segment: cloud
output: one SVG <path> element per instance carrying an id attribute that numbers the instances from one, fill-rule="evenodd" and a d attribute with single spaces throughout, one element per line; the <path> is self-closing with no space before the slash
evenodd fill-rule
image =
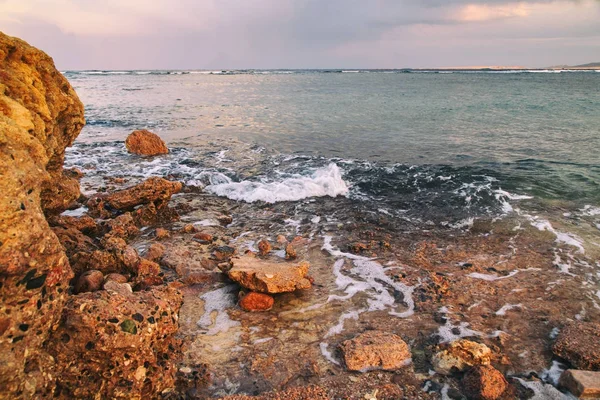
<path id="1" fill-rule="evenodd" d="M 224 68 L 389 67 L 424 65 L 431 66 L 458 64 L 508 63 L 531 64 L 533 59 L 555 59 L 557 63 L 572 62 L 561 58 L 561 52 L 582 62 L 598 52 L 600 31 L 600 0 L 539 0 L 535 1 L 477 0 L 208 0 L 69 0 L 0 0 L 0 30 L 22 37 L 50 53 L 61 68 Z M 554 41 L 538 49 L 534 42 L 542 39 Z M 571 38 L 580 38 L 575 46 Z"/>

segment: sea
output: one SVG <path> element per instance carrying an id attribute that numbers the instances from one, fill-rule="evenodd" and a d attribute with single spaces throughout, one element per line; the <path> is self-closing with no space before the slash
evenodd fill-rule
<path id="1" fill-rule="evenodd" d="M 422 352 L 434 338 L 441 344 L 466 336 L 491 343 L 502 336 L 503 350 L 515 367 L 508 373 L 527 380 L 526 371 L 538 371 L 543 383 L 525 383 L 542 398 L 566 366 L 551 358 L 548 349 L 565 322 L 596 320 L 600 305 L 600 71 L 506 70 L 433 71 L 413 70 L 238 70 L 234 71 L 63 71 L 85 105 L 86 126 L 66 154 L 65 165 L 83 171 L 82 194 L 113 190 L 116 181 L 131 185 L 154 175 L 184 182 L 186 189 L 171 200 L 183 210 L 177 230 L 186 222 L 226 235 L 239 252 L 254 251 L 259 240 L 285 234 L 309 260 L 316 287 L 306 293 L 280 296 L 268 318 L 236 308 L 236 285 L 202 286 L 187 296 L 180 317 L 184 334 L 194 343 L 187 358 L 211 364 L 211 383 L 205 394 L 259 393 L 292 382 L 305 384 L 303 357 L 337 373 L 319 375 L 339 380 L 341 360 L 335 349 L 344 340 L 369 328 L 389 329 L 410 339 L 412 348 Z M 123 141 L 135 129 L 147 129 L 163 137 L 171 152 L 150 158 L 128 154 Z M 210 215 L 224 206 L 234 219 L 224 232 Z M 414 358 L 414 369 L 430 376 L 432 367 L 427 359 Z M 256 361 L 249 367 L 243 360 L 262 360 L 266 353 L 280 363 L 273 369 Z M 454 383 L 436 375 L 432 378 L 443 396 Z M 133 246 L 147 246 L 153 239 L 150 228 L 142 236 Z M 66 215 L 81 215 L 85 208 L 66 211 Z M 278 249 L 273 257 L 285 257 L 285 250 Z"/>
<path id="2" fill-rule="evenodd" d="M 242 201 L 297 201 L 310 196 L 346 196 L 392 214 L 410 214 L 425 221 L 448 222 L 511 211 L 514 201 L 529 200 L 530 206 L 544 209 L 558 207 L 564 213 L 596 209 L 600 203 L 600 71 L 507 70 L 503 71 L 311 70 L 256 70 L 247 71 L 68 71 L 64 72 L 85 105 L 86 124 L 66 162 L 76 164 L 76 154 L 95 160 L 94 174 L 169 174 L 204 187 L 215 193 Z M 125 157 L 123 141 L 133 129 L 148 129 L 160 135 L 173 149 L 171 155 L 151 160 L 134 159 L 135 165 L 127 165 L 131 158 Z M 240 151 L 267 152 L 272 160 L 262 160 L 250 173 L 236 169 L 236 160 L 227 160 L 232 140 Z M 209 141 L 223 144 L 221 149 L 215 147 L 215 165 L 199 158 L 192 148 Z"/>

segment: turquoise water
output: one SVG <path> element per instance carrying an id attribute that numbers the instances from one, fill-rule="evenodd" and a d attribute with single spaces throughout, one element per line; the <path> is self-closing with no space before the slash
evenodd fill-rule
<path id="1" fill-rule="evenodd" d="M 386 186 L 390 196 L 405 187 L 408 176 L 403 173 L 382 176 L 382 168 L 393 166 L 400 170 L 414 165 L 443 173 L 449 169 L 466 178 L 482 174 L 498 179 L 503 189 L 551 200 L 566 200 L 580 204 L 600 204 L 600 72 L 528 73 L 457 72 L 451 73 L 402 73 L 397 71 L 350 73 L 326 73 L 322 71 L 261 71 L 218 74 L 198 73 L 170 73 L 164 72 L 65 72 L 86 107 L 87 124 L 78 140 L 82 145 L 124 139 L 133 129 L 148 128 L 158 133 L 168 142 L 184 147 L 202 139 L 236 138 L 280 153 L 370 162 L 379 167 L 375 181 L 364 177 L 373 168 L 357 171 L 347 170 L 347 176 L 361 176 L 358 181 L 383 196 Z"/>

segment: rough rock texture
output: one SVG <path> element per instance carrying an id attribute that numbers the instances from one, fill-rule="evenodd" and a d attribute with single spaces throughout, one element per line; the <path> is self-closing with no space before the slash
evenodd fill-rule
<path id="1" fill-rule="evenodd" d="M 559 381 L 559 385 L 569 390 L 573 394 L 579 398 L 600 398 L 600 372 L 594 371 L 568 370 L 563 372 Z"/>
<path id="2" fill-rule="evenodd" d="M 148 155 L 150 156 L 162 154 L 167 154 L 169 151 L 163 140 L 157 135 L 147 130 L 135 130 L 126 139 L 125 143 L 127 150 L 131 153 L 142 155 Z"/>
<path id="3" fill-rule="evenodd" d="M 93 196 L 88 200 L 87 205 L 91 214 L 97 217 L 106 218 L 113 216 L 113 213 L 120 211 L 132 211 L 136 206 L 143 205 L 152 205 L 157 213 L 166 208 L 172 195 L 179 192 L 182 188 L 182 184 L 178 182 L 169 181 L 165 179 L 156 177 L 151 177 L 142 183 L 129 188 L 108 194 L 97 194 Z M 140 215 L 140 209 L 137 209 L 134 218 L 136 213 Z"/>
<path id="4" fill-rule="evenodd" d="M 584 370 L 600 370 L 600 323 L 584 322 L 577 322 L 566 326 L 560 333 L 553 347 L 554 354 L 569 361 L 574 367 Z"/>
<path id="5" fill-rule="evenodd" d="M 329 400 L 330 398 L 324 390 L 317 386 L 309 386 L 305 387 L 299 387 L 288 389 L 284 391 L 276 391 L 267 393 L 257 396 L 235 395 L 224 397 L 220 400 Z"/>
<path id="6" fill-rule="evenodd" d="M 165 246 L 159 243 L 154 243 L 149 246 L 144 256 L 147 259 L 153 261 L 158 261 L 163 255 L 165 251 Z"/>
<path id="7" fill-rule="evenodd" d="M 243 310 L 251 312 L 256 312 L 267 311 L 271 309 L 274 305 L 274 301 L 273 297 L 267 294 L 254 292 L 249 292 L 239 301 L 239 305 Z"/>
<path id="8" fill-rule="evenodd" d="M 409 347 L 399 336 L 389 333 L 377 331 L 368 331 L 342 343 L 340 346 L 346 366 L 350 371 L 364 371 L 380 369 L 385 370 L 396 370 L 408 365 L 411 363 L 411 353 Z"/>
<path id="9" fill-rule="evenodd" d="M 82 104 L 65 78 L 56 70 L 50 57 L 20 40 L 0 33 L 0 185 L 2 192 L 0 199 L 0 355 L 0 386 L 4 397 L 33 397 L 47 395 L 53 388 L 53 361 L 42 347 L 51 331 L 57 324 L 67 296 L 67 289 L 72 273 L 63 248 L 47 223 L 43 211 L 50 213 L 61 211 L 79 195 L 78 186 L 64 183 L 62 168 L 65 147 L 71 144 L 84 124 Z"/>
<path id="10" fill-rule="evenodd" d="M 176 368 L 172 360 L 176 357 L 178 346 L 172 335 L 178 330 L 178 311 L 182 303 L 182 295 L 171 287 L 160 287 L 147 291 L 125 294 L 110 290 L 82 294 L 72 297 L 64 309 L 62 326 L 52 335 L 49 347 L 60 368 L 57 375 L 58 385 L 57 391 L 63 398 L 125 398 L 130 399 L 155 398 L 165 389 L 173 387 Z M 110 281 L 116 285 L 128 285 L 118 283 Z"/>
<path id="11" fill-rule="evenodd" d="M 233 266 L 228 272 L 229 277 L 244 287 L 254 291 L 266 293 L 275 293 L 290 292 L 300 289 L 306 289 L 311 287 L 311 283 L 306 277 L 309 267 L 308 262 L 301 262 L 300 264 L 288 263 L 278 263 L 270 262 L 249 256 L 244 256 L 231 259 Z"/>
<path id="12" fill-rule="evenodd" d="M 53 60 L 47 55 L 19 39 L 10 37 L 0 33 L 0 113 L 13 121 L 20 129 L 22 135 L 27 137 L 43 147 L 43 154 L 37 154 L 30 160 L 48 173 L 43 179 L 37 178 L 42 190 L 41 195 L 43 210 L 48 213 L 60 213 L 79 197 L 79 187 L 77 179 L 63 174 L 64 149 L 71 145 L 81 130 L 85 122 L 83 116 L 83 105 L 66 79 L 54 66 Z M 32 171 L 31 166 L 26 171 Z"/>
<path id="13" fill-rule="evenodd" d="M 501 372 L 489 365 L 477 365 L 469 370 L 462 379 L 463 390 L 469 399 L 480 400 L 497 400 L 505 392 L 508 386 L 508 383 Z"/>
<path id="14" fill-rule="evenodd" d="M 475 365 L 489 365 L 491 360 L 491 351 L 486 345 L 463 339 L 451 342 L 448 348 L 437 353 L 433 356 L 432 363 L 436 372 L 447 375 L 457 371 L 463 371 Z"/>

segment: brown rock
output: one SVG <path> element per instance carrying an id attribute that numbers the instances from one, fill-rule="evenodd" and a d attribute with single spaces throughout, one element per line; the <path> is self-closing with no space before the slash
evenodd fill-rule
<path id="1" fill-rule="evenodd" d="M 304 261 L 299 264 L 269 262 L 258 258 L 246 256 L 231 259 L 233 266 L 228 272 L 229 278 L 237 282 L 242 286 L 251 290 L 264 293 L 274 293 L 291 292 L 300 289 L 306 289 L 311 287 L 311 283 L 306 277 L 309 267 L 309 263 Z"/>
<path id="2" fill-rule="evenodd" d="M 157 262 L 156 261 L 160 259 L 161 259 L 165 251 L 165 246 L 159 243 L 154 243 L 150 245 L 145 254 L 145 258 L 149 260 Z"/>
<path id="3" fill-rule="evenodd" d="M 222 261 L 229 260 L 236 252 L 236 251 L 233 247 L 227 246 L 219 246 L 214 250 L 212 254 L 216 261 Z"/>
<path id="4" fill-rule="evenodd" d="M 69 228 L 61 226 L 56 226 L 51 229 L 64 247 L 68 256 L 70 257 L 79 252 L 92 252 L 98 249 L 98 247 L 91 238 L 83 233 L 79 230 L 73 228 Z"/>
<path id="5" fill-rule="evenodd" d="M 58 226 L 69 229 L 72 228 L 80 231 L 86 234 L 92 234 L 97 233 L 98 227 L 94 219 L 89 216 L 85 215 L 79 217 L 67 216 L 59 215 L 61 216 L 54 216 L 49 219 L 50 225 L 54 227 Z"/>
<path id="6" fill-rule="evenodd" d="M 233 220 L 231 216 L 227 215 L 220 215 L 216 217 L 217 220 L 221 225 L 226 226 L 232 223 Z"/>
<path id="7" fill-rule="evenodd" d="M 63 315 L 64 322 L 53 335 L 48 346 L 60 367 L 55 375 L 61 389 L 61 398 L 155 398 L 166 389 L 173 387 L 176 370 L 175 361 L 179 353 L 179 343 L 173 338 L 178 328 L 178 311 L 182 303 L 182 295 L 168 286 L 124 295 L 111 290 L 86 293 L 72 297 L 65 308 Z M 112 280 L 109 285 L 120 285 Z"/>
<path id="8" fill-rule="evenodd" d="M 173 194 L 177 193 L 183 188 L 180 182 L 169 181 L 162 178 L 152 177 L 135 186 L 108 194 L 104 193 L 93 195 L 87 202 L 88 209 L 90 214 L 102 218 L 111 218 L 114 211 L 132 211 L 136 206 L 152 204 L 156 208 L 156 212 L 167 208 L 168 202 Z"/>
<path id="9" fill-rule="evenodd" d="M 340 346 L 347 369 L 352 371 L 385 370 L 396 370 L 408 365 L 412 362 L 410 350 L 408 346 L 399 336 L 389 333 L 378 331 L 367 331 L 350 340 L 343 342 Z"/>
<path id="10" fill-rule="evenodd" d="M 157 228 L 155 231 L 155 235 L 156 239 L 163 239 L 169 237 L 170 235 L 169 231 L 163 228 Z"/>
<path id="11" fill-rule="evenodd" d="M 207 244 L 212 242 L 213 240 L 213 236 L 207 233 L 203 232 L 199 232 L 194 235 L 193 238 L 203 244 Z"/>
<path id="12" fill-rule="evenodd" d="M 287 244 L 286 248 L 285 249 L 285 258 L 289 260 L 291 260 L 297 258 L 297 254 L 296 250 L 292 244 Z"/>
<path id="13" fill-rule="evenodd" d="M 116 273 L 110 273 L 105 276 L 105 282 L 114 281 L 118 283 L 124 283 L 128 282 L 128 278 L 124 275 Z"/>
<path id="14" fill-rule="evenodd" d="M 116 217 L 112 219 L 107 220 L 104 225 L 107 232 L 112 236 L 123 238 L 128 238 L 135 235 L 139 234 L 139 229 L 138 229 L 131 213 L 126 213 Z"/>
<path id="15" fill-rule="evenodd" d="M 73 275 L 63 248 L 56 236 L 48 226 L 44 213 L 60 213 L 80 195 L 63 189 L 69 183 L 63 183 L 63 162 L 65 148 L 72 143 L 84 124 L 82 104 L 64 76 L 55 68 L 51 58 L 23 41 L 0 33 L 0 184 L 2 191 L 0 198 L 0 318 L 0 387 L 5 398 L 26 398 L 49 397 L 54 389 L 53 361 L 43 346 L 49 334 L 58 324 L 61 311 L 67 299 L 68 282 Z"/>
<path id="16" fill-rule="evenodd" d="M 594 371 L 568 370 L 562 373 L 559 381 L 559 385 L 569 390 L 574 395 L 579 398 L 600 398 L 600 372 Z"/>
<path id="17" fill-rule="evenodd" d="M 265 256 L 270 252 L 272 248 L 271 245 L 268 240 L 264 239 L 262 239 L 258 244 L 259 253 L 261 256 Z"/>
<path id="18" fill-rule="evenodd" d="M 167 154 L 169 151 L 163 140 L 157 135 L 147 130 L 135 130 L 126 139 L 125 144 L 128 152 L 140 155 L 147 155 L 152 156 L 162 154 Z"/>
<path id="19" fill-rule="evenodd" d="M 254 292 L 249 292 L 240 300 L 239 305 L 243 310 L 251 312 L 258 312 L 271 310 L 274 304 L 274 300 L 273 297 L 267 294 Z"/>
<path id="20" fill-rule="evenodd" d="M 460 339 L 449 344 L 447 348 L 437 353 L 433 356 L 432 363 L 435 371 L 441 374 L 448 375 L 455 371 L 463 371 L 475 365 L 489 365 L 491 360 L 491 350 L 485 345 L 464 339 Z"/>
<path id="21" fill-rule="evenodd" d="M 91 292 L 99 290 L 102 288 L 104 281 L 104 276 L 101 271 L 95 270 L 91 270 L 85 272 L 78 278 L 74 288 L 76 293 Z"/>
<path id="22" fill-rule="evenodd" d="M 477 365 L 469 370 L 462 379 L 462 384 L 464 392 L 468 398 L 476 400 L 496 400 L 505 392 L 508 386 L 508 383 L 502 373 L 490 365 Z"/>
<path id="23" fill-rule="evenodd" d="M 588 322 L 576 322 L 568 325 L 561 331 L 553 347 L 554 354 L 570 362 L 574 367 L 584 370 L 600 370 L 600 323 Z"/>

